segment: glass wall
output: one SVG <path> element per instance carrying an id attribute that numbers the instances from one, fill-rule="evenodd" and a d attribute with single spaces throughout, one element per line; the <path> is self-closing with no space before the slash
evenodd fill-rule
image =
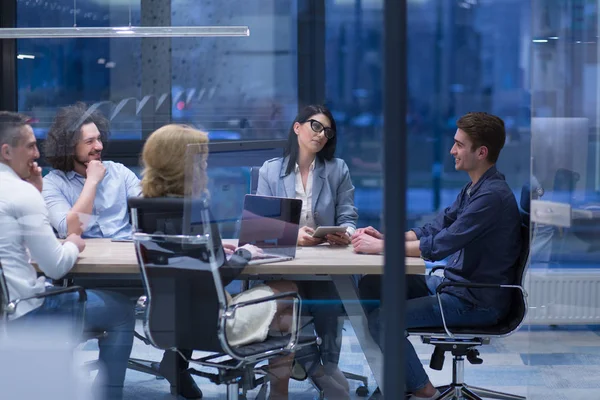
<path id="1" fill-rule="evenodd" d="M 270 139 L 287 137 L 287 131 L 296 114 L 297 106 L 297 34 L 296 5 L 294 0 L 266 0 L 216 2 L 191 0 L 172 0 L 171 25 L 193 26 L 214 25 L 247 25 L 250 29 L 250 36 L 246 38 L 177 38 L 172 41 L 172 75 L 173 121 L 193 124 L 208 130 L 211 139 L 238 140 Z"/>
<path id="2" fill-rule="evenodd" d="M 486 1 L 431 0 L 408 0 L 408 147 L 408 227 L 420 223 L 451 203 L 467 180 L 465 174 L 454 171 L 454 163 L 449 154 L 458 118 L 469 111 L 487 111 L 503 118 L 507 128 L 507 143 L 499 162 L 499 167 L 518 196 L 522 185 L 528 182 L 529 168 L 530 119 L 528 81 L 530 3 L 518 0 Z M 382 200 L 382 173 L 380 161 L 382 157 L 383 28 L 383 2 L 374 0 L 330 0 L 327 4 L 327 99 L 345 127 L 339 155 L 348 162 L 357 191 L 356 198 L 362 225 L 375 225 L 379 223 Z"/>
<path id="3" fill-rule="evenodd" d="M 18 39 L 17 45 L 18 110 L 24 112 L 38 120 L 34 128 L 37 137 L 44 138 L 58 108 L 80 101 L 97 106 L 111 120 L 113 139 L 141 138 L 141 118 L 134 101 L 149 93 L 143 93 L 141 79 L 141 39 L 121 39 L 95 38 L 91 39 Z M 89 0 L 76 2 L 78 8 L 74 11 L 73 2 L 59 1 L 49 2 L 17 1 L 17 27 L 70 27 L 75 23 L 81 27 L 110 26 L 126 26 L 131 21 L 133 25 L 140 25 L 140 2 L 98 2 Z M 125 104 L 129 98 L 134 100 L 131 104 Z"/>
<path id="4" fill-rule="evenodd" d="M 208 132 L 211 142 L 286 138 L 297 109 L 297 3 L 293 0 L 239 0 L 223 2 L 188 0 L 173 0 L 169 2 L 80 0 L 75 3 L 64 1 L 47 2 L 17 1 L 17 27 L 124 26 L 158 26 L 162 25 L 185 26 L 249 26 L 251 36 L 230 38 L 155 38 L 17 39 L 18 110 L 35 118 L 34 131 L 42 143 L 58 108 L 81 101 L 102 112 L 111 122 L 111 144 L 105 147 L 105 158 L 123 163 L 139 174 L 139 155 L 144 139 L 155 129 L 172 122 L 192 125 Z M 263 158 L 256 166 L 238 162 L 235 166 L 210 168 L 209 175 L 214 201 L 224 210 L 241 210 L 244 194 L 250 191 L 250 167 L 262 166 Z M 235 229 L 228 234 L 235 236 Z"/>
<path id="5" fill-rule="evenodd" d="M 534 0 L 532 4 L 532 41 L 531 64 L 532 112 L 531 135 L 531 225 L 532 235 L 531 262 L 528 282 L 530 335 L 528 361 L 540 375 L 552 374 L 560 384 L 552 391 L 532 384 L 528 392 L 537 398 L 590 398 L 596 396 L 595 377 L 598 373 L 597 326 L 600 322 L 600 180 L 600 96 L 598 31 L 600 2 L 568 0 L 553 2 Z M 546 334 L 546 339 L 554 342 L 550 349 L 539 341 L 540 330 L 550 324 L 555 328 Z M 547 355 L 548 352 L 559 353 L 559 357 Z"/>
<path id="6" fill-rule="evenodd" d="M 21 39 L 17 41 L 18 108 L 40 120 L 35 129 L 37 136 L 43 139 L 58 107 L 82 101 L 99 108 L 112 121 L 112 139 L 140 139 L 152 131 L 142 128 L 144 114 L 151 114 L 154 126 L 172 122 L 189 123 L 209 131 L 212 140 L 264 139 L 282 138 L 294 117 L 297 106 L 296 35 L 295 0 L 228 1 L 225 6 L 221 2 L 176 0 L 163 4 L 142 0 L 127 2 L 81 0 L 75 3 L 63 1 L 47 2 L 17 1 L 17 27 L 70 27 L 76 22 L 77 26 L 176 25 L 248 25 L 252 34 L 247 38 L 101 39 Z"/>

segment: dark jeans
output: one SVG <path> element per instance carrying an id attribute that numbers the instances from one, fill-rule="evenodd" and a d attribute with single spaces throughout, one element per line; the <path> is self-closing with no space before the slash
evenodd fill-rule
<path id="1" fill-rule="evenodd" d="M 297 281 L 296 283 L 299 289 L 299 293 L 302 298 L 302 312 L 313 317 L 313 324 L 317 335 L 321 338 L 322 342 L 319 348 L 319 355 L 325 369 L 337 367 L 340 357 L 342 337 L 343 321 L 340 317 L 344 316 L 344 309 L 336 288 L 332 281 Z M 305 359 L 301 355 L 296 359 L 302 363 Z M 310 359 L 306 358 L 306 362 Z"/>
<path id="2" fill-rule="evenodd" d="M 443 326 L 439 305 L 435 292 L 438 285 L 444 280 L 441 276 L 406 275 L 406 328 L 422 328 Z M 443 293 L 441 297 L 446 323 L 451 327 L 485 326 L 495 324 L 499 317 L 499 313 L 493 309 L 479 307 L 452 295 Z M 368 318 L 370 332 L 376 342 L 382 347 L 381 335 L 382 331 L 382 320 L 381 309 L 379 301 L 381 297 L 381 276 L 367 275 L 359 281 L 359 293 L 361 300 L 365 300 L 364 305 Z M 414 348 L 406 336 L 404 334 L 406 383 L 407 391 L 413 392 L 422 388 L 428 383 L 429 379 Z"/>
<path id="3" fill-rule="evenodd" d="M 134 312 L 134 303 L 128 298 L 118 293 L 90 289 L 87 293 L 87 299 L 83 329 L 86 336 L 106 332 L 106 336 L 99 339 L 99 360 L 104 366 L 105 375 L 104 380 L 106 388 L 101 388 L 105 393 L 105 399 L 121 399 L 126 370 L 133 343 L 135 323 Z M 40 307 L 11 322 L 17 328 L 35 329 L 36 324 L 51 319 L 61 319 L 72 322 L 81 312 L 78 301 L 78 293 L 65 293 L 59 295 L 47 297 Z"/>

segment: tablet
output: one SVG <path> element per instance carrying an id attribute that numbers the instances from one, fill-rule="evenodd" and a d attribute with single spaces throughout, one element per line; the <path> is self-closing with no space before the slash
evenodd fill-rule
<path id="1" fill-rule="evenodd" d="M 112 237 L 111 242 L 133 242 L 133 239 L 131 238 L 113 238 Z"/>
<path id="2" fill-rule="evenodd" d="M 336 233 L 344 233 L 347 231 L 347 227 L 343 226 L 321 226 L 316 229 L 312 235 L 312 237 L 317 238 L 324 238 L 326 235 Z"/>

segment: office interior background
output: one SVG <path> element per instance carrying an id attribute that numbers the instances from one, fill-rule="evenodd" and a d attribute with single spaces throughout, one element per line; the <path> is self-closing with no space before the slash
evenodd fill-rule
<path id="1" fill-rule="evenodd" d="M 507 140 L 498 165 L 517 197 L 551 202 L 538 204 L 540 213 L 567 208 L 567 222 L 551 216 L 534 226 L 528 284 L 530 313 L 517 341 L 494 349 L 517 356 L 519 365 L 504 364 L 487 367 L 505 372 L 497 386 L 515 386 L 540 398 L 599 398 L 600 348 L 600 226 L 597 215 L 600 208 L 600 111 L 599 48 L 600 0 L 408 0 L 407 37 L 407 192 L 406 226 L 420 225 L 452 202 L 469 177 L 455 170 L 450 153 L 458 117 L 470 111 L 487 111 L 505 119 Z M 385 230 L 383 211 L 383 168 L 384 16 L 383 0 L 76 0 L 33 0 L 1 0 L 3 26 L 36 27 L 72 26 L 75 16 L 79 26 L 248 25 L 251 33 L 247 38 L 97 39 L 18 39 L 11 45 L 2 40 L 0 108 L 17 110 L 36 118 L 35 134 L 42 143 L 58 108 L 81 100 L 101 110 L 111 120 L 111 139 L 104 158 L 120 161 L 139 174 L 139 154 L 145 138 L 155 129 L 169 122 L 189 124 L 208 131 L 212 142 L 267 140 L 273 142 L 284 140 L 300 105 L 322 101 L 333 111 L 338 127 L 337 157 L 343 158 L 350 168 L 361 227 L 369 225 Z M 223 213 L 236 214 L 249 187 L 248 168 L 254 165 L 219 166 L 210 171 L 212 192 L 226 200 Z M 540 348 L 546 337 L 555 342 Z"/>

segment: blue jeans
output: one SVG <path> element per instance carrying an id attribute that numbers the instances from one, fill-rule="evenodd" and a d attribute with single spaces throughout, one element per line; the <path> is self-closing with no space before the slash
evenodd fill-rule
<path id="1" fill-rule="evenodd" d="M 438 276 L 406 275 L 406 328 L 422 328 L 443 326 L 438 300 L 435 294 L 437 286 L 442 283 L 443 278 Z M 446 322 L 449 327 L 467 327 L 492 325 L 496 323 L 500 316 L 497 310 L 479 307 L 452 295 L 443 293 L 441 297 Z M 368 316 L 369 330 L 375 341 L 382 347 L 382 322 L 381 307 L 377 302 L 381 297 L 381 276 L 364 276 L 359 285 L 359 289 L 361 300 L 368 300 L 364 306 Z M 404 335 L 405 355 L 405 378 L 407 391 L 413 392 L 423 388 L 430 381 L 416 352 L 406 335 Z"/>
<path id="2" fill-rule="evenodd" d="M 107 332 L 106 336 L 99 339 L 99 361 L 104 364 L 105 375 L 104 379 L 105 387 L 99 389 L 104 392 L 106 399 L 121 399 L 128 360 L 132 349 L 135 325 L 134 302 L 125 296 L 118 293 L 98 290 L 88 290 L 87 295 L 87 302 L 85 308 L 84 333 L 88 335 L 98 333 Z M 62 318 L 68 322 L 73 320 L 81 315 L 77 293 L 66 293 L 47 297 L 41 306 L 14 321 L 9 324 L 19 328 L 32 327 L 37 323 L 45 320 Z"/>

